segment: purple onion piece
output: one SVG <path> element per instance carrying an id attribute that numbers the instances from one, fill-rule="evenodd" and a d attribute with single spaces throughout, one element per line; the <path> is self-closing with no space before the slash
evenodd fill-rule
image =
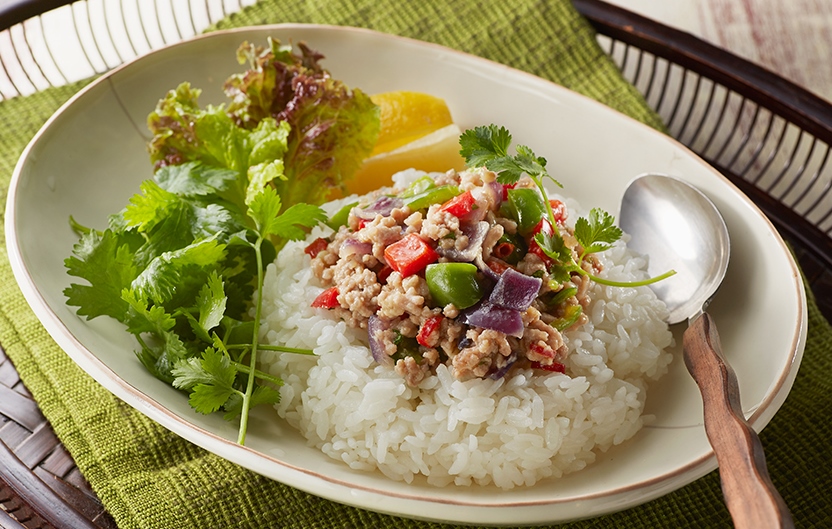
<path id="1" fill-rule="evenodd" d="M 485 185 L 491 190 L 494 195 L 495 199 L 495 210 L 499 209 L 502 203 L 503 193 L 503 185 L 496 181 L 492 181 Z"/>
<path id="2" fill-rule="evenodd" d="M 450 260 L 458 262 L 473 262 L 477 257 L 482 255 L 482 245 L 490 229 L 490 224 L 485 221 L 480 221 L 472 224 L 465 224 L 461 225 L 460 229 L 469 239 L 466 247 L 460 250 L 454 247 L 449 249 L 437 248 L 437 252 Z"/>
<path id="3" fill-rule="evenodd" d="M 465 235 L 469 237 L 469 246 L 474 245 L 481 246 L 485 239 L 490 229 L 490 224 L 485 221 L 480 221 L 470 224 L 461 224 L 461 230 Z"/>
<path id="4" fill-rule="evenodd" d="M 353 213 L 359 218 L 366 220 L 372 220 L 378 215 L 385 217 L 390 216 L 393 210 L 403 206 L 403 202 L 400 198 L 383 195 L 371 204 L 365 208 L 357 207 L 353 209 Z"/>
<path id="5" fill-rule="evenodd" d="M 386 354 L 384 345 L 378 335 L 389 328 L 389 323 L 373 314 L 369 317 L 368 324 L 368 338 L 370 351 L 374 360 L 381 365 L 388 366 L 392 366 L 392 358 Z"/>
<path id="6" fill-rule="evenodd" d="M 475 258 L 474 263 L 483 274 L 483 275 L 491 280 L 496 283 L 500 280 L 501 275 L 496 272 L 487 265 L 480 254 Z"/>
<path id="7" fill-rule="evenodd" d="M 495 370 L 488 375 L 491 379 L 497 380 L 503 378 L 515 363 L 517 359 L 517 354 L 513 351 L 509 357 L 508 357 L 505 365 L 500 368 Z"/>
<path id="8" fill-rule="evenodd" d="M 492 291 L 489 298 L 489 302 L 494 305 L 508 309 L 522 312 L 529 308 L 538 295 L 540 289 L 542 284 L 542 279 L 528 276 L 511 268 L 507 268 L 500 276 L 499 280 Z"/>
<path id="9" fill-rule="evenodd" d="M 493 305 L 489 303 L 482 303 L 471 308 L 460 314 L 460 318 L 463 323 L 474 326 L 497 331 L 514 337 L 521 338 L 524 332 L 524 326 L 521 315 L 519 311 Z"/>
<path id="10" fill-rule="evenodd" d="M 372 253 L 373 247 L 372 243 L 361 242 L 351 238 L 347 238 L 343 243 L 339 251 L 339 257 L 344 257 L 355 254 L 362 255 L 366 255 Z"/>

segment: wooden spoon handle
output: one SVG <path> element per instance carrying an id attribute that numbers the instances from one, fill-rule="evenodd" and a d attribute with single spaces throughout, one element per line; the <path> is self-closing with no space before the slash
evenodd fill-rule
<path id="1" fill-rule="evenodd" d="M 704 313 L 691 322 L 683 337 L 685 363 L 701 391 L 704 408 L 704 422 L 707 436 L 713 448 L 718 462 L 723 494 L 736 528 L 749 529 L 780 528 L 793 528 L 794 524 L 786 504 L 773 485 L 767 470 L 763 448 L 758 435 L 745 420 L 740 403 L 739 389 L 735 373 L 723 356 L 716 326 L 708 314 Z"/>

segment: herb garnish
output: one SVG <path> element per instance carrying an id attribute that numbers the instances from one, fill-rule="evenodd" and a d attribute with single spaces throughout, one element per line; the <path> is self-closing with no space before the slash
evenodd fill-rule
<path id="1" fill-rule="evenodd" d="M 190 405 L 202 414 L 223 410 L 228 421 L 240 418 L 238 442 L 244 444 L 250 408 L 278 401 L 281 379 L 256 369 L 260 349 L 312 355 L 310 350 L 259 344 L 264 266 L 273 260 L 285 241 L 303 239 L 310 228 L 327 220 L 323 211 L 316 205 L 351 176 L 374 145 L 379 127 L 378 111 L 367 95 L 332 78 L 318 63 L 322 56 L 299 43 L 300 54 L 270 38 L 268 48 L 242 44 L 238 59 L 249 64 L 249 71 L 229 78 L 224 87 L 229 105 L 199 106 L 200 91 L 184 82 L 166 95 L 147 119 L 153 137 L 148 146 L 155 174 L 143 183 L 124 210 L 110 217 L 106 230 L 89 229 L 70 219 L 71 226 L 80 237 L 65 265 L 69 275 L 84 279 L 88 284 L 71 284 L 64 292 L 69 306 L 88 319 L 107 315 L 123 323 L 139 343 L 138 358 L 154 376 L 188 393 Z"/>
<path id="2" fill-rule="evenodd" d="M 516 145 L 516 155 L 510 155 L 508 151 L 512 138 L 510 133 L 505 127 L 493 125 L 466 130 L 460 137 L 461 154 L 469 167 L 483 166 L 497 173 L 499 184 L 511 184 L 517 182 L 524 174 L 528 175 L 541 193 L 552 232 L 542 231 L 536 234 L 534 239 L 541 249 L 553 262 L 549 271 L 560 282 L 567 281 L 573 272 L 590 277 L 595 282 L 609 286 L 632 287 L 652 284 L 675 274 L 672 270 L 658 276 L 641 281 L 621 282 L 601 278 L 588 272 L 581 266 L 586 256 L 607 250 L 622 236 L 621 230 L 614 225 L 614 216 L 596 207 L 590 211 L 589 219 L 582 217 L 575 222 L 575 237 L 583 249 L 576 262 L 558 231 L 553 210 L 544 185 L 546 178 L 562 189 L 562 184 L 550 175 L 546 169 L 547 159 L 537 156 L 528 146 Z"/>
<path id="3" fill-rule="evenodd" d="M 326 220 L 325 213 L 315 205 L 296 204 L 281 213 L 281 200 L 273 188 L 264 184 L 246 208 L 246 223 L 235 212 L 235 205 L 218 200 L 224 180 L 215 181 L 221 188 L 206 183 L 213 169 L 197 163 L 178 173 L 179 190 L 197 188 L 206 193 L 197 197 L 171 193 L 159 186 L 159 178 L 142 183 L 143 193 L 133 197 L 125 211 L 110 218 L 110 227 L 102 232 L 85 228 L 71 258 L 66 260 L 68 274 L 86 279 L 90 285 L 73 284 L 65 290 L 70 305 L 79 307 L 78 313 L 89 318 L 106 314 L 124 323 L 140 344 L 139 359 L 153 375 L 189 393 L 189 402 L 196 411 L 206 414 L 223 409 L 228 420 L 240 417 L 238 442 L 244 444 L 250 407 L 279 401 L 279 394 L 275 388 L 281 380 L 256 369 L 257 351 L 264 348 L 258 343 L 262 306 L 261 294 L 265 264 L 275 255 L 275 241 L 303 239 L 308 228 Z M 177 234 L 174 226 L 190 215 L 191 224 L 211 225 L 212 234 L 204 237 L 203 228 Z M 306 350 L 268 346 L 270 350 L 312 354 Z M 255 296 L 253 320 L 246 318 L 250 297 Z"/>

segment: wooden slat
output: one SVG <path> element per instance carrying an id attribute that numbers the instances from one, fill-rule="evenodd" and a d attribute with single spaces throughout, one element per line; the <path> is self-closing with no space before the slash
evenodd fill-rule
<path id="1" fill-rule="evenodd" d="M 46 459 L 48 455 L 52 453 L 60 442 L 55 435 L 48 423 L 44 423 L 35 429 L 29 437 L 15 448 L 15 454 L 27 467 L 32 468 L 38 465 Z"/>
<path id="2" fill-rule="evenodd" d="M 53 491 L 19 459 L 15 455 L 5 443 L 0 442 L 0 465 L 3 469 L 4 474 L 3 478 L 12 490 L 29 505 L 35 506 L 42 505 L 49 505 L 50 509 L 38 512 L 39 515 L 56 529 L 97 529 L 96 525 L 68 503 L 55 503 Z"/>
<path id="3" fill-rule="evenodd" d="M 0 529 L 48 529 L 96 527 L 110 529 L 116 528 L 114 520 L 105 510 L 77 468 L 69 453 L 65 450 L 23 385 L 11 362 L 0 347 L 0 440 Z"/>
<path id="4" fill-rule="evenodd" d="M 30 430 L 36 429 L 44 422 L 35 402 L 31 399 L 24 396 L 12 389 L 4 385 L 0 384 L 0 413 L 16 421 Z"/>
<path id="5" fill-rule="evenodd" d="M 35 474 L 49 487 L 75 507 L 82 515 L 99 527 L 116 529 L 115 521 L 106 513 L 105 509 L 89 489 L 83 490 L 47 471 L 42 467 L 35 467 Z"/>
<path id="6" fill-rule="evenodd" d="M 15 447 L 26 440 L 31 435 L 31 431 L 12 420 L 8 420 L 0 426 L 0 441 L 11 447 Z"/>

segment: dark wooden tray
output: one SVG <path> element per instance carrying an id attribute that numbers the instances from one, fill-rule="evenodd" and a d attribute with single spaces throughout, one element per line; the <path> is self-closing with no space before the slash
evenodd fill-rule
<path id="1" fill-rule="evenodd" d="M 596 27 L 605 50 L 612 56 L 627 79 L 637 87 L 668 124 L 670 133 L 722 172 L 759 205 L 793 247 L 824 315 L 832 320 L 832 174 L 832 162 L 828 163 L 832 132 L 832 105 L 774 74 L 692 36 L 596 0 L 572 0 L 579 11 Z M 0 348 L 0 528 L 56 528 L 116 527 L 111 517 L 105 511 L 19 380 L 16 371 Z M 0 30 L 39 16 L 42 12 L 73 2 L 69 0 L 0 1 Z"/>

